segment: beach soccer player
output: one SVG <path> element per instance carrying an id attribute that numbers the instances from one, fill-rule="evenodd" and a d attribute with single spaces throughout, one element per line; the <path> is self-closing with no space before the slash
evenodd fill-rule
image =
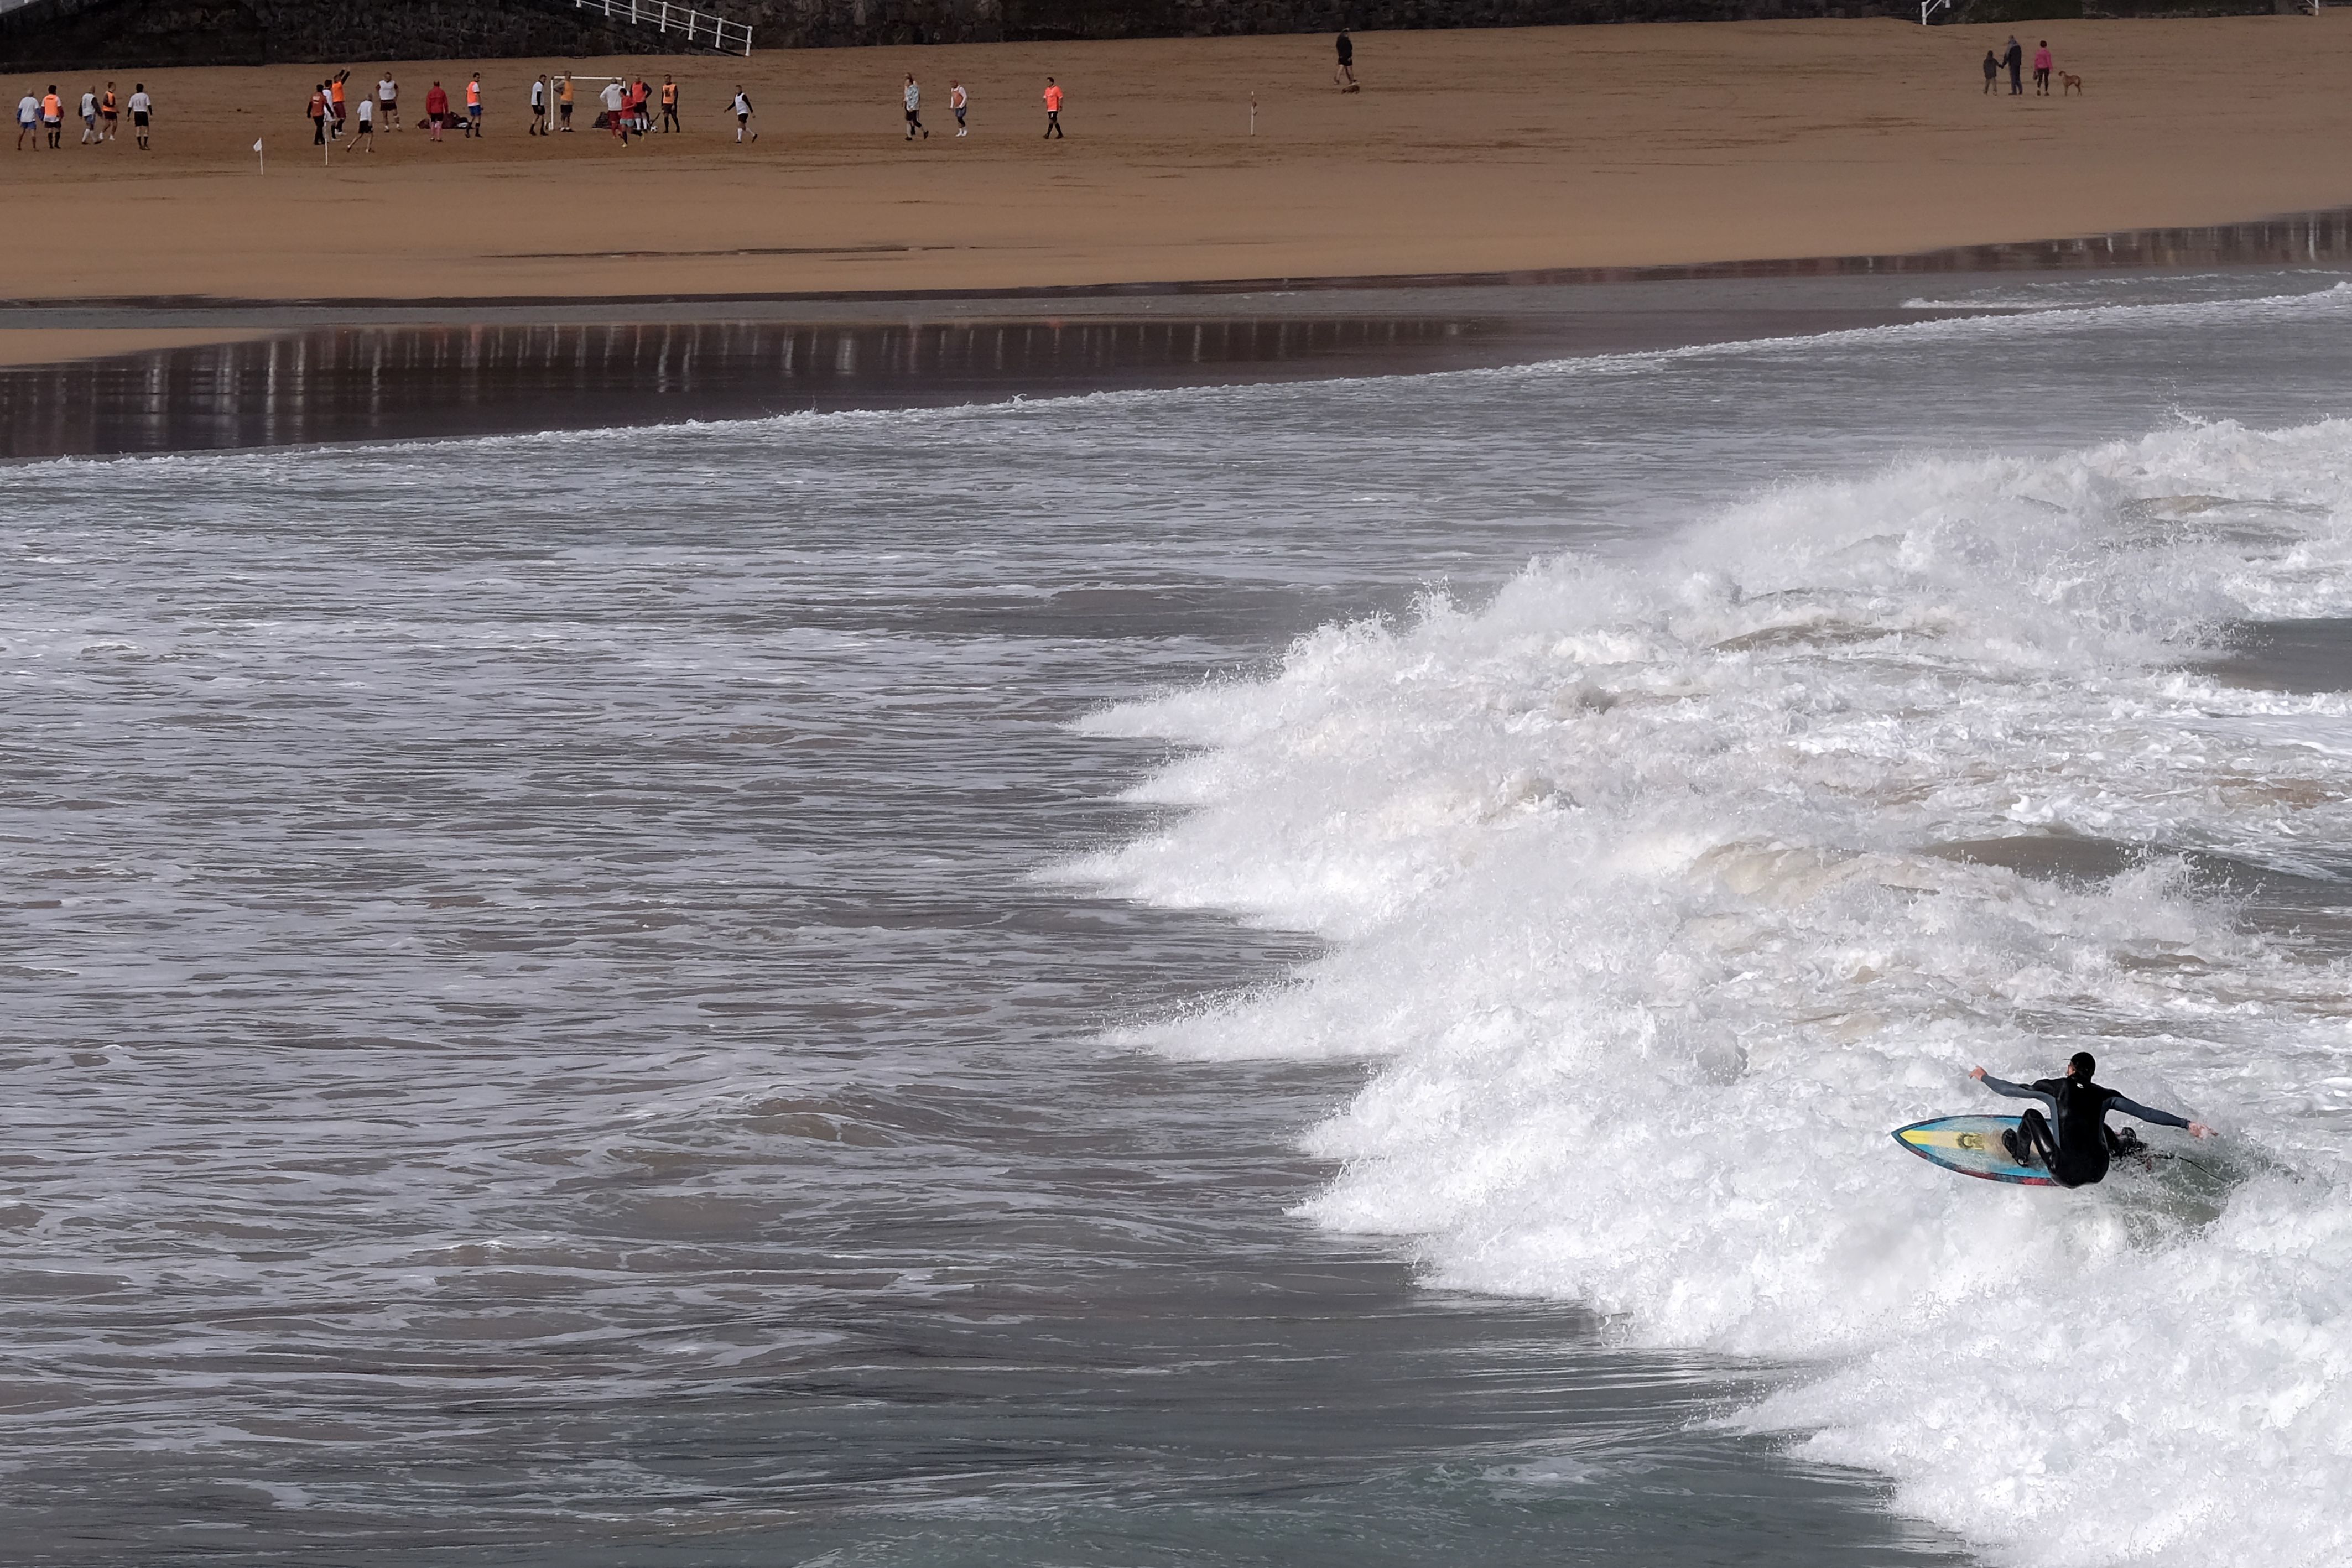
<path id="1" fill-rule="evenodd" d="M 1360 91 L 1360 88 L 1352 68 L 1354 48 L 1349 34 L 1343 29 L 1336 36 L 1336 49 L 1335 82 L 1344 93 Z"/>
<path id="2" fill-rule="evenodd" d="M 469 136 L 478 137 L 482 134 L 483 107 L 481 85 L 478 69 L 469 78 L 466 90 L 467 122 L 467 130 Z"/>
<path id="3" fill-rule="evenodd" d="M 376 93 L 379 113 L 383 123 L 388 131 L 397 131 L 401 129 L 398 114 L 398 86 L 395 79 L 388 74 L 379 80 Z"/>
<path id="4" fill-rule="evenodd" d="M 63 102 L 58 91 L 56 84 L 50 84 L 41 101 L 41 116 L 47 149 L 61 150 L 61 136 L 63 111 Z"/>
<path id="5" fill-rule="evenodd" d="M 437 142 L 441 141 L 446 121 L 450 118 L 448 95 L 437 78 L 429 87 L 425 101 L 425 117 L 432 141 Z"/>
<path id="6" fill-rule="evenodd" d="M 547 134 L 547 78 L 543 76 L 533 78 L 530 91 L 530 120 L 526 135 L 536 136 Z"/>
<path id="7" fill-rule="evenodd" d="M 136 144 L 142 151 L 151 150 L 149 138 L 152 102 L 142 83 L 135 83 L 133 91 L 127 102 L 132 117 Z"/>
<path id="8" fill-rule="evenodd" d="M 25 149 L 27 137 L 31 137 L 36 150 L 39 150 L 39 127 L 41 110 L 41 100 L 28 89 L 18 104 L 19 136 L 17 145 L 19 152 Z"/>
<path id="9" fill-rule="evenodd" d="M 2091 1052 L 2077 1052 L 2070 1060 L 2064 1076 L 2021 1085 L 1990 1076 L 1980 1065 L 1969 1075 L 2001 1096 L 2042 1100 L 2051 1110 L 2047 1119 L 2038 1106 L 2023 1112 L 2019 1129 L 2002 1132 L 2003 1148 L 2021 1165 L 2041 1164 L 2062 1187 L 2091 1186 L 2104 1179 L 2113 1155 L 2131 1150 L 2137 1138 L 2123 1139 L 2105 1125 L 2105 1117 L 2114 1111 L 2156 1124 L 2184 1128 L 2198 1139 L 2213 1135 L 2209 1125 L 2138 1103 L 2093 1081 L 2096 1064 Z"/>
<path id="10" fill-rule="evenodd" d="M 678 117 L 679 88 L 673 76 L 667 74 L 660 91 L 661 115 L 661 131 L 666 134 L 682 131 L 682 127 Z"/>
<path id="11" fill-rule="evenodd" d="M 740 144 L 745 141 L 751 119 L 754 111 L 751 103 L 740 82 L 732 100 L 731 110 L 738 120 L 736 141 Z M 749 131 L 750 140 L 756 141 L 758 134 L 756 131 Z"/>
<path id="12" fill-rule="evenodd" d="M 359 99 L 356 108 L 356 122 L 352 152 L 363 149 L 372 154 L 375 149 L 374 137 L 374 102 L 363 94 Z"/>
<path id="13" fill-rule="evenodd" d="M 327 85 L 331 136 L 339 141 L 344 132 L 346 117 L 345 107 L 345 92 L 350 71 L 344 70 L 330 79 Z"/>
<path id="14" fill-rule="evenodd" d="M 574 99 L 574 89 L 572 76 L 567 72 L 562 78 L 557 89 L 557 107 L 560 130 L 566 134 L 573 131 L 572 123 Z"/>
<path id="15" fill-rule="evenodd" d="M 1047 116 L 1047 126 L 1045 135 L 1045 139 L 1066 138 L 1058 119 L 1064 103 L 1064 93 L 1053 78 L 1049 77 L 1043 96 Z"/>
<path id="16" fill-rule="evenodd" d="M 101 140 L 113 141 L 119 137 L 119 102 L 114 82 L 110 79 L 100 96 L 100 107 Z"/>
<path id="17" fill-rule="evenodd" d="M 94 144 L 99 141 L 98 94 L 94 85 L 82 94 L 79 102 L 79 113 L 84 126 L 79 143 L 85 145 Z"/>
<path id="18" fill-rule="evenodd" d="M 619 79 L 607 82 L 599 96 L 604 110 L 603 118 L 606 127 L 626 145 L 626 89 Z"/>
<path id="19" fill-rule="evenodd" d="M 906 78 L 902 95 L 905 110 L 906 128 L 906 141 L 912 141 L 919 131 L 924 139 L 928 139 L 928 130 L 922 127 L 919 118 L 920 90 L 917 78 L 910 73 Z"/>
<path id="20" fill-rule="evenodd" d="M 307 111 L 314 125 L 314 145 L 325 146 L 326 142 L 325 130 L 328 110 L 326 83 L 315 84 L 307 107 Z"/>
<path id="21" fill-rule="evenodd" d="M 957 123 L 957 136 L 961 137 L 967 134 L 966 118 L 969 102 L 969 94 L 959 79 L 951 78 L 950 105 Z"/>

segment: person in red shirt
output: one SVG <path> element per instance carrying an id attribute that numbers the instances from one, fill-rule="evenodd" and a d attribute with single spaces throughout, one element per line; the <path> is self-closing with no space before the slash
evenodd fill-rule
<path id="1" fill-rule="evenodd" d="M 322 82 L 315 87 L 309 104 L 309 113 L 314 123 L 314 145 L 324 145 L 326 141 L 325 129 L 328 101 L 325 86 Z"/>
<path id="2" fill-rule="evenodd" d="M 1066 139 L 1059 123 L 1059 117 L 1065 95 L 1053 78 L 1049 78 L 1043 96 L 1047 113 L 1048 124 L 1045 134 L 1047 139 L 1058 137 Z"/>
<path id="3" fill-rule="evenodd" d="M 442 85 L 436 79 L 427 92 L 425 103 L 426 117 L 431 131 L 431 140 L 436 142 L 441 141 L 444 124 L 449 117 L 449 98 Z"/>

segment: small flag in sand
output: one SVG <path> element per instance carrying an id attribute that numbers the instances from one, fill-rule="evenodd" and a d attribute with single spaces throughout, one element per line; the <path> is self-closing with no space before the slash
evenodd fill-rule
<path id="1" fill-rule="evenodd" d="M 260 172 L 266 173 L 266 157 L 263 151 L 263 141 L 257 137 L 253 149 L 257 154 Z"/>

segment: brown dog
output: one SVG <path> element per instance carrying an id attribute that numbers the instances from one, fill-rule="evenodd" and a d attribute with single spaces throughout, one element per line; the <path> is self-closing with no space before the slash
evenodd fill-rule
<path id="1" fill-rule="evenodd" d="M 2062 87 L 2062 96 L 2068 92 L 2080 94 L 2083 90 L 2083 78 L 2077 74 L 2059 72 Z"/>

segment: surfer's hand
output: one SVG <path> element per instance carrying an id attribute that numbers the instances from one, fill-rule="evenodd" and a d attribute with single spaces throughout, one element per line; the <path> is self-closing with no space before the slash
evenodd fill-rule
<path id="1" fill-rule="evenodd" d="M 2191 1122 L 2188 1129 L 2194 1138 L 2206 1138 L 2215 1135 L 2215 1130 L 2209 1125 L 2200 1122 Z"/>
<path id="2" fill-rule="evenodd" d="M 1986 1076 L 1986 1071 L 1980 1066 L 1971 1067 L 1969 1075 L 1972 1080 L 1980 1081 Z"/>

